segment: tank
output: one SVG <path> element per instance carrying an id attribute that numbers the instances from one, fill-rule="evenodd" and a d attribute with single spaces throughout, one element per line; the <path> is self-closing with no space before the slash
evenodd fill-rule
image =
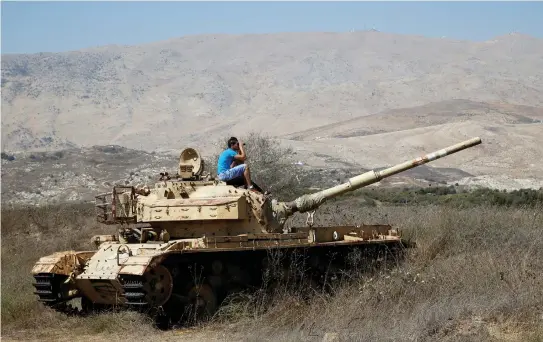
<path id="1" fill-rule="evenodd" d="M 168 326 L 188 318 L 197 319 L 213 314 L 227 295 L 243 290 L 259 288 L 273 265 L 287 274 L 295 253 L 303 256 L 307 277 L 311 285 L 321 286 L 336 275 L 348 270 L 347 254 L 355 251 L 402 249 L 406 246 L 398 229 L 386 224 L 317 227 L 313 225 L 313 213 L 327 200 L 375 183 L 385 178 L 482 143 L 477 137 L 379 171 L 372 170 L 351 178 L 345 183 L 288 201 L 279 201 L 257 187 L 248 191 L 241 183 L 219 181 L 204 170 L 204 163 L 196 149 L 187 148 L 181 152 L 177 173 L 173 175 L 163 172 L 153 187 L 129 186 L 114 186 L 111 192 L 97 195 L 95 201 L 98 222 L 116 226 L 116 231 L 109 235 L 98 235 L 91 238 L 97 250 L 87 251 L 64 251 L 40 258 L 32 269 L 35 293 L 43 304 L 62 312 L 84 314 L 109 309 L 134 309 L 152 314 L 162 326 Z M 288 219 L 297 212 L 308 214 L 305 226 L 285 228 Z M 79 308 L 70 305 L 75 300 L 81 300 Z M 278 255 L 282 255 L 281 262 L 271 262 Z"/>

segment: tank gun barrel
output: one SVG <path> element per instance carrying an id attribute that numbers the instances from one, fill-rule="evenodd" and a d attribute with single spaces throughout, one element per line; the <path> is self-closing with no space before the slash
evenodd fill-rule
<path id="1" fill-rule="evenodd" d="M 319 192 L 299 197 L 293 201 L 285 203 L 288 215 L 297 211 L 302 212 L 313 210 L 329 199 L 345 193 L 350 192 L 377 182 L 383 179 L 404 171 L 408 170 L 446 156 L 477 145 L 481 143 L 480 137 L 476 137 L 444 148 L 415 159 L 398 164 L 380 171 L 371 170 L 367 172 L 351 178 L 346 182 Z"/>

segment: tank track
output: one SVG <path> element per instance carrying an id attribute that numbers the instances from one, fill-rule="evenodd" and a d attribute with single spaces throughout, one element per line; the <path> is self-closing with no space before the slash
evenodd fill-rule
<path id="1" fill-rule="evenodd" d="M 35 289 L 34 294 L 38 295 L 38 299 L 44 306 L 52 308 L 56 311 L 67 315 L 76 316 L 84 315 L 84 311 L 65 302 L 68 301 L 62 298 L 61 289 L 61 285 L 69 276 L 49 273 L 41 273 L 34 275 L 35 282 L 33 284 Z"/>
<path id="2" fill-rule="evenodd" d="M 172 325 L 171 317 L 167 314 L 168 308 L 167 306 L 165 311 L 163 307 L 154 307 L 146 300 L 147 293 L 144 288 L 145 278 L 142 274 L 141 276 L 135 275 L 119 275 L 119 279 L 123 289 L 125 301 L 124 305 L 126 309 L 133 311 L 150 315 L 153 319 L 156 327 L 163 330 L 170 328 Z"/>
<path id="3" fill-rule="evenodd" d="M 125 303 L 129 308 L 134 310 L 141 311 L 147 308 L 149 303 L 145 300 L 146 292 L 144 289 L 144 283 L 145 279 L 143 276 L 133 275 L 120 275 L 119 278 L 123 288 L 124 293 Z"/>

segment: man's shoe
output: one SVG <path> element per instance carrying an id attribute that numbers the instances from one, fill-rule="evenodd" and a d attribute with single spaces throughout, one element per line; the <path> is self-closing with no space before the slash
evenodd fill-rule
<path id="1" fill-rule="evenodd" d="M 255 187 L 251 185 L 248 189 L 249 191 L 258 192 L 259 194 L 259 191 L 255 188 L 253 188 Z"/>

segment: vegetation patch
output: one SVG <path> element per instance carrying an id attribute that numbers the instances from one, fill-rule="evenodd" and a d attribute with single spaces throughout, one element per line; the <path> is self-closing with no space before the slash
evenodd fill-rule
<path id="1" fill-rule="evenodd" d="M 334 224 L 387 223 L 400 228 L 407 239 L 416 241 L 418 247 L 410 251 L 406 261 L 400 264 L 393 263 L 370 272 L 355 272 L 329 292 L 315 292 L 309 297 L 300 295 L 305 291 L 287 285 L 265 292 L 248 293 L 228 300 L 211 321 L 205 324 L 204 329 L 226 331 L 229 339 L 274 340 L 321 340 L 326 336 L 337 336 L 342 340 L 429 340 L 471 339 L 480 341 L 495 340 L 499 334 L 518 334 L 518 340 L 541 337 L 541 315 L 543 311 L 543 267 L 539 261 L 543 258 L 543 206 L 539 204 L 532 206 L 503 206 L 483 204 L 468 208 L 459 208 L 436 204 L 369 207 L 349 198 L 326 203 L 315 215 L 315 226 Z M 93 249 L 90 239 L 95 234 L 111 233 L 113 228 L 96 224 L 92 205 L 86 204 L 2 209 L 2 335 L 15 338 L 56 340 L 60 335 L 73 338 L 81 335 L 134 336 L 154 336 L 158 334 L 174 334 L 157 331 L 148 319 L 138 314 L 127 312 L 82 318 L 64 316 L 43 307 L 33 294 L 31 268 L 40 257 L 56 251 Z M 306 215 L 296 215 L 290 225 L 304 225 Z"/>
<path id="2" fill-rule="evenodd" d="M 468 208 L 473 206 L 488 205 L 492 205 L 508 207 L 526 206 L 533 207 L 543 204 L 543 188 L 537 189 L 523 189 L 510 191 L 484 188 L 469 189 L 452 186 L 439 186 L 435 187 L 391 188 L 364 188 L 343 196 L 342 200 L 347 197 L 350 198 L 364 198 L 367 205 L 389 204 L 392 205 L 442 205 L 463 208 Z"/>

